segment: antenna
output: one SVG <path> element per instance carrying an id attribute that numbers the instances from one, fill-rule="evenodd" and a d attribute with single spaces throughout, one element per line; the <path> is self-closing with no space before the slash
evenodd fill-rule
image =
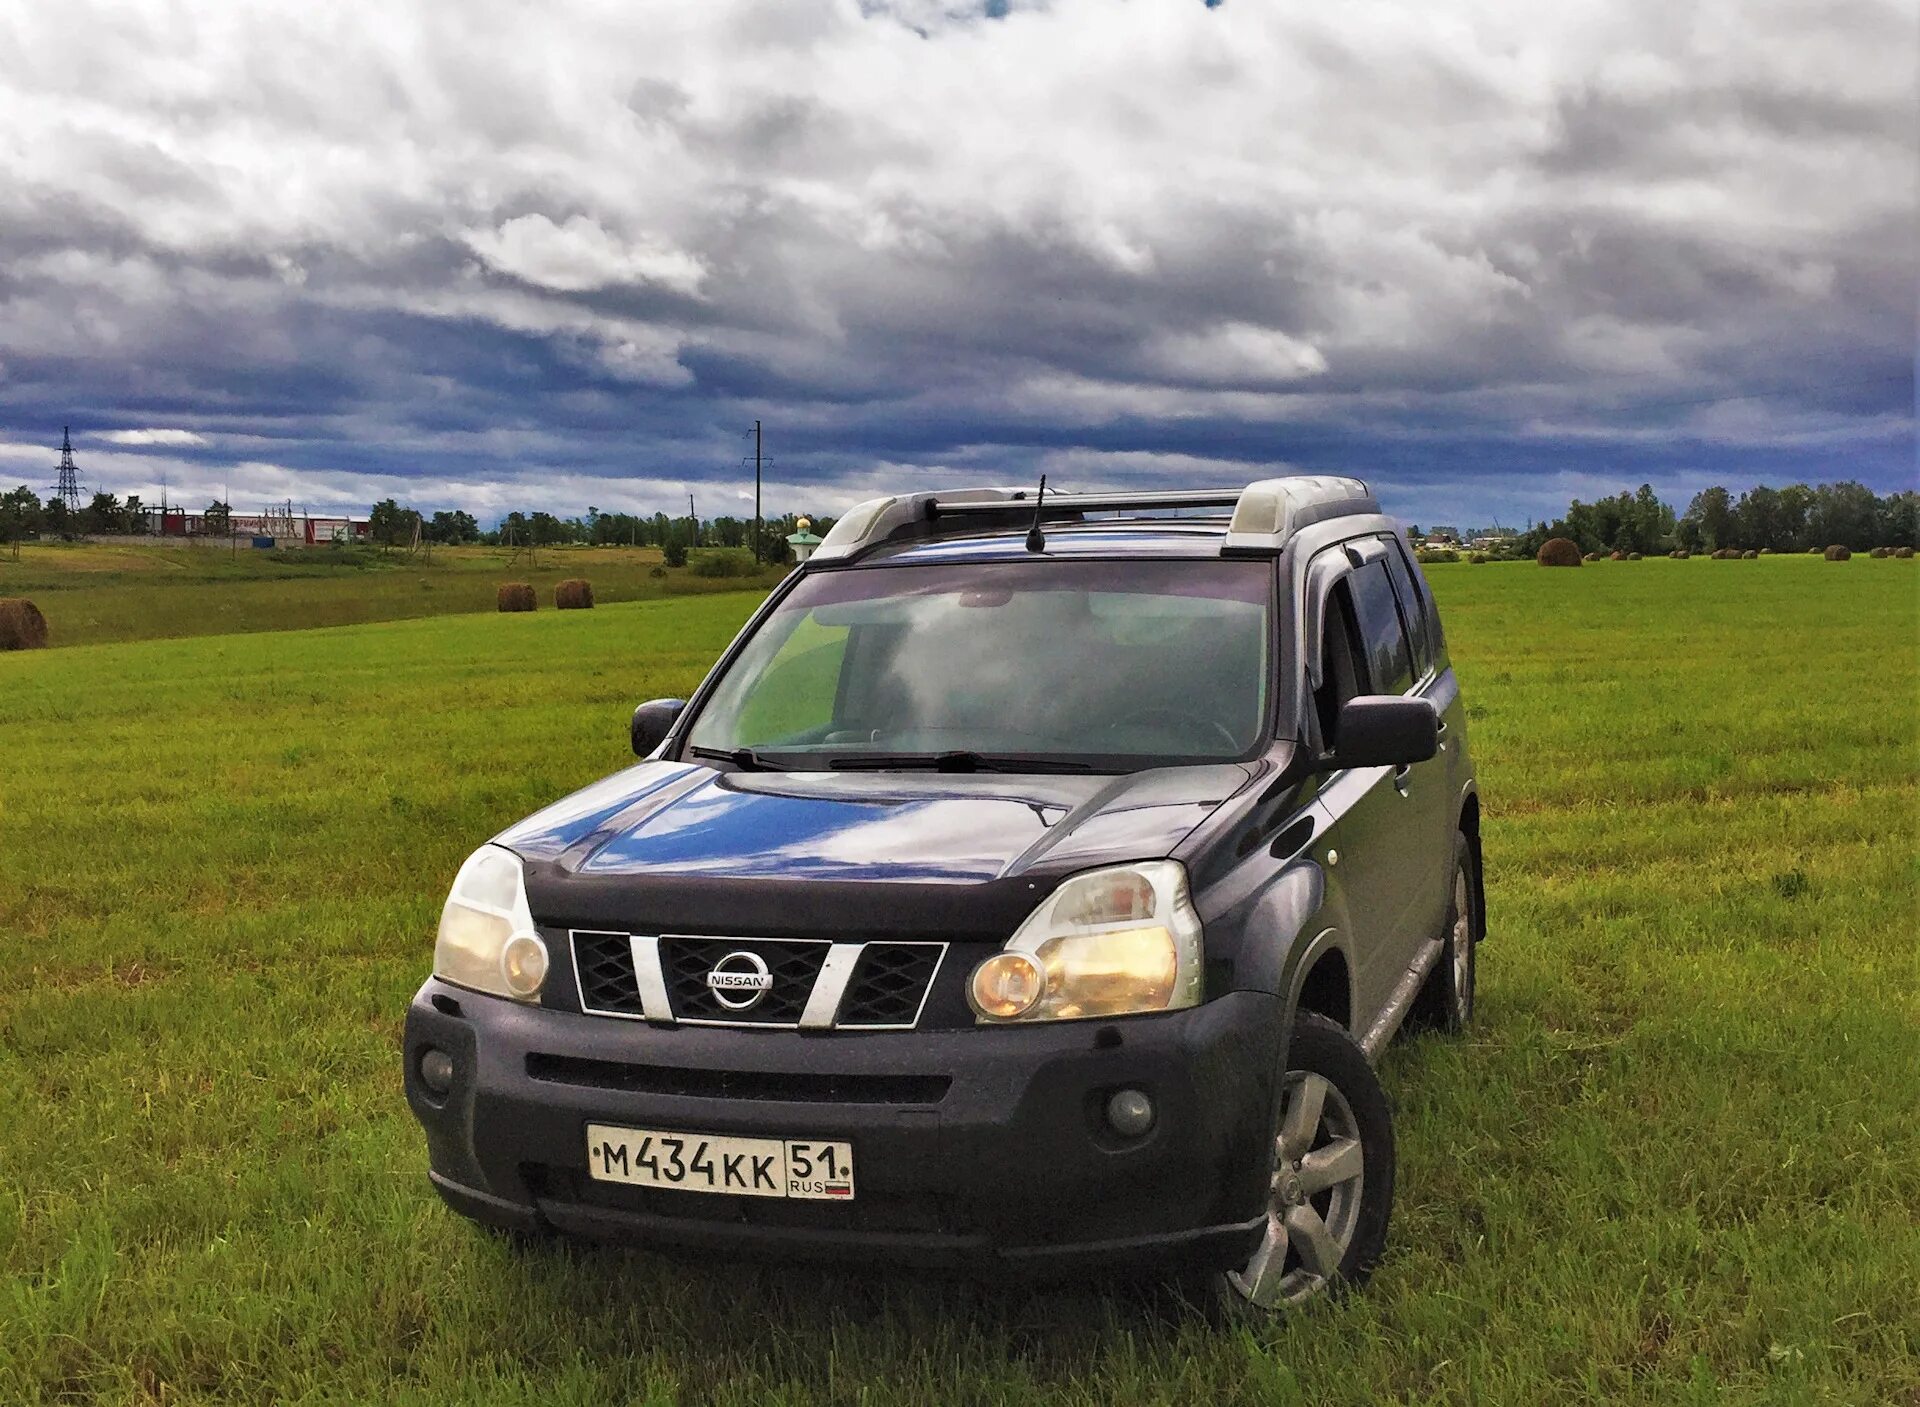
<path id="1" fill-rule="evenodd" d="M 1045 539 L 1041 525 L 1041 517 L 1046 487 L 1046 476 L 1043 474 L 1040 480 L 1035 506 L 1035 510 L 1033 522 L 1025 542 L 1025 549 L 1031 553 L 1042 553 L 1045 548 Z"/>

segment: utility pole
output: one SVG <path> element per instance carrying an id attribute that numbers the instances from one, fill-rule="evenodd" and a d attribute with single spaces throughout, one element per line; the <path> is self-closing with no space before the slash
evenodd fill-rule
<path id="1" fill-rule="evenodd" d="M 63 427 L 63 442 L 61 448 L 61 457 L 57 467 L 58 481 L 54 491 L 54 496 L 64 502 L 69 519 L 75 523 L 68 531 L 78 531 L 76 519 L 81 511 L 82 490 L 79 483 L 70 440 L 70 427 Z"/>
<path id="2" fill-rule="evenodd" d="M 755 452 L 754 456 L 755 474 L 754 502 L 755 506 L 753 543 L 754 559 L 757 565 L 762 562 L 762 504 L 761 500 L 762 480 L 762 429 L 760 419 L 754 421 Z"/>
<path id="3" fill-rule="evenodd" d="M 690 492 L 689 497 L 689 506 L 691 546 L 699 546 L 698 539 L 699 522 L 694 503 L 694 497 Z"/>

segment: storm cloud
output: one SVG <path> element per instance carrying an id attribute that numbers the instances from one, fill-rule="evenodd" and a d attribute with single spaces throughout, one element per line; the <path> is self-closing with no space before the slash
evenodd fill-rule
<path id="1" fill-rule="evenodd" d="M 691 490 L 705 514 L 737 510 L 745 427 L 767 421 L 772 507 L 830 511 L 877 489 L 1052 477 L 1072 487 L 1245 479 L 1272 465 L 1362 474 L 1406 517 L 1513 521 L 1646 479 L 1677 500 L 1708 482 L 1857 477 L 1883 491 L 1913 482 L 1917 134 L 1915 11 L 1883 0 L 1269 5 L 1242 0 L 1087 0 L 979 5 L 841 0 L 330 6 L 0 1 L 0 479 L 45 484 L 61 425 L 72 423 L 88 481 L 112 490 L 354 507 L 390 493 L 423 507 L 673 510 Z"/>

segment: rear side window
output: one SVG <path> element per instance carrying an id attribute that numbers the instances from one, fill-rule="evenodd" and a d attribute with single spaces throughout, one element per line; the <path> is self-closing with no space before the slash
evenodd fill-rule
<path id="1" fill-rule="evenodd" d="M 1389 577 L 1382 561 L 1375 560 L 1355 569 L 1348 578 L 1362 642 L 1371 691 L 1380 694 L 1402 694 L 1412 686 L 1411 652 Z"/>

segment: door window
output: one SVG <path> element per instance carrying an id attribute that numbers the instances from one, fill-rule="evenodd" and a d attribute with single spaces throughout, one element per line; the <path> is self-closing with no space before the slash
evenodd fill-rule
<path id="1" fill-rule="evenodd" d="M 1333 742 L 1340 708 L 1349 700 L 1367 692 L 1362 672 L 1363 652 L 1347 582 L 1342 579 L 1329 593 L 1325 608 L 1321 648 L 1322 682 L 1314 691 L 1315 712 L 1322 747 Z"/>
<path id="2" fill-rule="evenodd" d="M 1369 691 L 1378 694 L 1403 694 L 1412 686 L 1411 652 L 1384 563 L 1377 559 L 1355 569 L 1348 578 L 1362 643 Z"/>
<path id="3" fill-rule="evenodd" d="M 1432 665 L 1433 653 L 1425 626 L 1425 612 L 1421 594 L 1401 551 L 1391 549 L 1384 558 L 1412 649 L 1413 672 L 1416 677 L 1424 676 Z"/>

